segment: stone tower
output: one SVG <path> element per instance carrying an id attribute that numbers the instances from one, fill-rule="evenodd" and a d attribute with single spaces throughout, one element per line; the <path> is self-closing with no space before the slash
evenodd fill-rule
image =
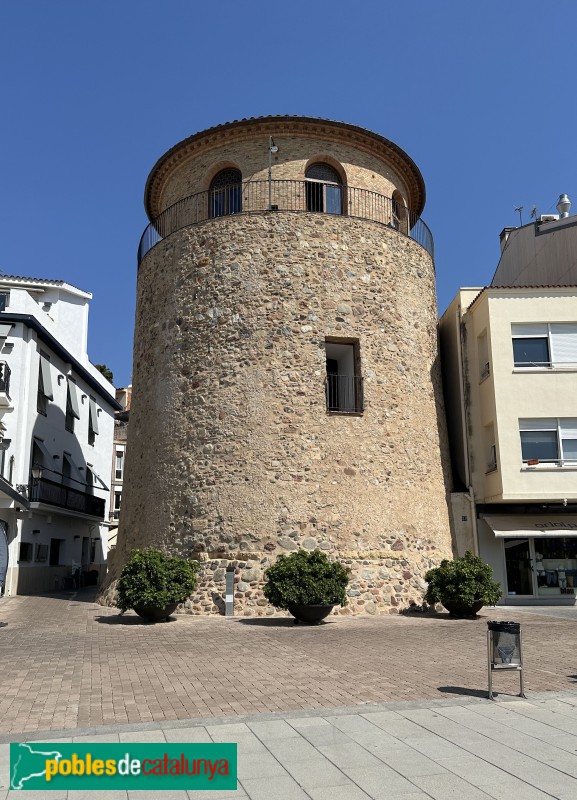
<path id="1" fill-rule="evenodd" d="M 132 547 L 153 546 L 202 560 L 200 588 L 188 606 L 193 613 L 217 613 L 227 565 L 235 566 L 237 578 L 235 608 L 246 615 L 272 613 L 260 591 L 263 571 L 280 553 L 317 548 L 353 567 L 348 612 L 390 613 L 422 598 L 425 571 L 452 554 L 443 464 L 448 463 L 437 354 L 437 314 L 431 234 L 420 217 L 425 201 L 425 185 L 416 164 L 396 145 L 376 133 L 348 124 L 306 117 L 280 116 L 235 121 L 195 134 L 172 148 L 155 165 L 146 184 L 145 203 L 150 222 L 140 244 L 131 423 L 117 555 L 120 564 Z"/>

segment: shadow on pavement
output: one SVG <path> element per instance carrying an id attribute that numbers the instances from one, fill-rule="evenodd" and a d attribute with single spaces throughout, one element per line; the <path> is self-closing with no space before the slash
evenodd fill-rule
<path id="1" fill-rule="evenodd" d="M 43 597 L 47 599 L 54 599 L 77 603 L 88 603 L 95 604 L 96 601 L 97 591 L 96 587 L 90 586 L 92 587 L 83 587 L 77 590 L 73 589 L 64 591 L 40 593 L 27 596 L 39 597 Z M 22 595 L 19 597 L 24 597 L 27 595 Z"/>
<path id="2" fill-rule="evenodd" d="M 9 626 L 8 625 L 8 623 L 4 622 L 0 622 L 0 628 L 5 627 Z"/>
<path id="3" fill-rule="evenodd" d="M 97 616 L 93 619 L 98 623 L 110 625 L 139 626 L 150 626 L 156 624 L 164 624 L 178 621 L 176 616 L 172 616 L 165 620 L 160 620 L 155 622 L 147 620 L 135 615 L 125 616 L 127 615 L 114 614 L 116 615 L 102 616 Z"/>
<path id="4" fill-rule="evenodd" d="M 333 624 L 335 623 L 331 620 L 323 620 L 320 624 L 314 625 L 300 623 L 296 624 L 294 618 L 280 617 L 274 618 L 242 618 L 238 620 L 244 625 L 250 625 L 266 627 L 291 627 L 306 628 L 317 628 Z"/>
<path id="5" fill-rule="evenodd" d="M 437 687 L 440 692 L 457 695 L 461 695 L 485 698 L 486 699 L 488 694 L 488 690 L 482 690 L 470 689 L 465 687 L 449 686 L 440 686 L 442 687 Z M 493 693 L 497 696 L 497 691 Z"/>

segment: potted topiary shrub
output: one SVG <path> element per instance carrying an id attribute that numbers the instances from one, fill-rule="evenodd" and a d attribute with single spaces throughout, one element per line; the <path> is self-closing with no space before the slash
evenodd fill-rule
<path id="1" fill-rule="evenodd" d="M 133 609 L 140 616 L 150 621 L 157 621 L 166 619 L 176 610 L 177 606 L 193 593 L 197 584 L 198 563 L 183 558 L 170 556 L 155 548 L 133 550 L 122 570 L 118 585 L 118 595 L 117 604 L 123 614 L 128 609 Z"/>
<path id="2" fill-rule="evenodd" d="M 263 590 L 265 596 L 274 607 L 288 610 L 295 618 L 295 624 L 300 621 L 310 624 L 319 624 L 331 612 L 335 605 L 347 605 L 346 590 L 350 571 L 339 562 L 330 562 L 326 554 L 318 550 L 312 551 L 299 550 L 289 555 L 281 555 L 273 565 L 267 569 L 265 576 L 267 580 Z"/>
<path id="3" fill-rule="evenodd" d="M 500 584 L 492 580 L 492 569 L 479 557 L 467 551 L 464 556 L 451 561 L 443 560 L 439 567 L 429 570 L 425 576 L 428 586 L 425 596 L 426 602 L 433 604 L 440 602 L 452 616 L 461 617 L 475 616 L 484 605 L 494 605 L 501 599 L 502 591 Z"/>

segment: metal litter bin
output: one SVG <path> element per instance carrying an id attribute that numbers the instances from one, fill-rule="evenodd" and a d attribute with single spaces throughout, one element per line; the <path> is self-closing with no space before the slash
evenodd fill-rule
<path id="1" fill-rule="evenodd" d="M 522 647 L 521 628 L 520 623 L 508 621 L 488 621 L 487 643 L 488 665 L 488 699 L 494 699 L 492 684 L 494 671 L 507 670 L 519 671 L 520 681 L 519 697 L 525 697 L 524 690 Z"/>

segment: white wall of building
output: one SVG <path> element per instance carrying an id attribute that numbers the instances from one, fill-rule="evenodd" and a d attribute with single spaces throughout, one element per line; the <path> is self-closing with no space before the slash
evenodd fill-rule
<path id="1" fill-rule="evenodd" d="M 41 440 L 43 478 L 102 499 L 105 503 L 104 520 L 108 519 L 110 469 L 116 404 L 113 387 L 89 361 L 86 349 L 89 294 L 61 282 L 39 281 L 0 276 L 0 292 L 9 292 L 9 302 L 0 317 L 0 323 L 9 324 L 11 315 L 17 315 L 6 337 L 0 340 L 0 359 L 10 366 L 10 398 L 0 410 L 5 446 L 3 479 L 10 482 L 9 488 L 24 494 L 29 484 L 34 439 Z M 47 591 L 63 586 L 62 578 L 70 577 L 73 563 L 96 564 L 101 572 L 107 549 L 107 527 L 95 515 L 42 502 L 26 505 L 11 497 L 5 483 L 0 488 L 0 518 L 8 524 L 9 564 L 5 588 L 7 594 Z M 47 356 L 53 397 L 47 402 L 45 415 L 37 411 L 40 354 Z M 74 422 L 74 432 L 66 429 L 68 380 L 75 382 L 79 416 Z M 58 566 L 51 566 L 43 545 L 50 547 L 52 540 L 61 540 Z M 89 419 L 91 398 L 95 403 L 98 432 L 92 445 L 89 441 Z M 31 544 L 33 555 L 30 560 L 20 560 L 22 542 Z M 96 477 L 87 481 L 89 471 Z M 62 472 L 70 475 L 63 480 Z"/>

